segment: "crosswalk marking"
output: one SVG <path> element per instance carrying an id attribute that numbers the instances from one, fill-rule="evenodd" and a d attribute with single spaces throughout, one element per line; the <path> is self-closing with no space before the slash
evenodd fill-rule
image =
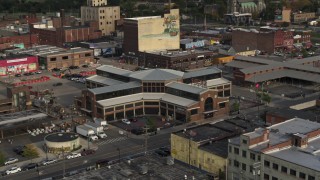
<path id="1" fill-rule="evenodd" d="M 107 140 L 100 141 L 95 144 L 100 145 L 108 144 L 121 141 L 128 139 L 129 138 L 122 136 L 124 137 L 120 137 L 109 139 L 105 139 Z"/>

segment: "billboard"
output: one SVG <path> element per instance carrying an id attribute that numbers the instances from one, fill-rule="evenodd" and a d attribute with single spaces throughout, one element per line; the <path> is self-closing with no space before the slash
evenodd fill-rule
<path id="1" fill-rule="evenodd" d="M 154 51 L 168 49 L 166 50 L 175 49 L 180 49 L 180 18 L 178 9 L 172 9 L 169 14 L 165 14 L 163 18 L 159 16 L 157 16 L 146 18 L 137 18 L 138 24 L 138 51 Z"/>

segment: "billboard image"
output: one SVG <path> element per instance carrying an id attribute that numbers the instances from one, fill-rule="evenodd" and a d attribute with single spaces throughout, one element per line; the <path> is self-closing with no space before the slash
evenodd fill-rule
<path id="1" fill-rule="evenodd" d="M 172 9 L 169 14 L 165 14 L 163 18 L 159 16 L 152 17 L 143 19 L 138 19 L 138 27 L 139 51 L 150 51 L 168 49 L 180 49 L 180 23 L 179 18 L 180 18 L 178 9 Z"/>

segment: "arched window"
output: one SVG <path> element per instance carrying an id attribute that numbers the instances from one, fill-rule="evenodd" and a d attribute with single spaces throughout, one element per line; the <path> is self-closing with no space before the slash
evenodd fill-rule
<path id="1" fill-rule="evenodd" d="M 204 107 L 205 111 L 209 111 L 213 110 L 213 101 L 212 97 L 208 97 L 205 101 Z"/>

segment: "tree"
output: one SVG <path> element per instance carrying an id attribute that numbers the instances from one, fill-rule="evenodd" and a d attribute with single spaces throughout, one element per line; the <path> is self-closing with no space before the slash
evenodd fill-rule
<path id="1" fill-rule="evenodd" d="M 39 154 L 37 150 L 34 145 L 30 144 L 29 144 L 24 148 L 23 155 L 24 157 L 31 158 L 35 158 L 39 156 Z"/>
<path id="2" fill-rule="evenodd" d="M 146 124 L 149 129 L 151 132 L 156 130 L 156 126 L 155 121 L 153 118 L 148 117 L 147 120 Z"/>
<path id="3" fill-rule="evenodd" d="M 5 160 L 5 157 L 3 153 L 1 151 L 0 153 L 0 163 L 1 165 L 4 164 Z"/>
<path id="4" fill-rule="evenodd" d="M 234 102 L 232 105 L 232 111 L 234 112 L 239 111 L 240 107 L 240 106 L 239 102 Z"/>
<path id="5" fill-rule="evenodd" d="M 268 105 L 271 101 L 271 96 L 270 95 L 266 93 L 262 93 L 261 100 L 267 103 Z"/>

